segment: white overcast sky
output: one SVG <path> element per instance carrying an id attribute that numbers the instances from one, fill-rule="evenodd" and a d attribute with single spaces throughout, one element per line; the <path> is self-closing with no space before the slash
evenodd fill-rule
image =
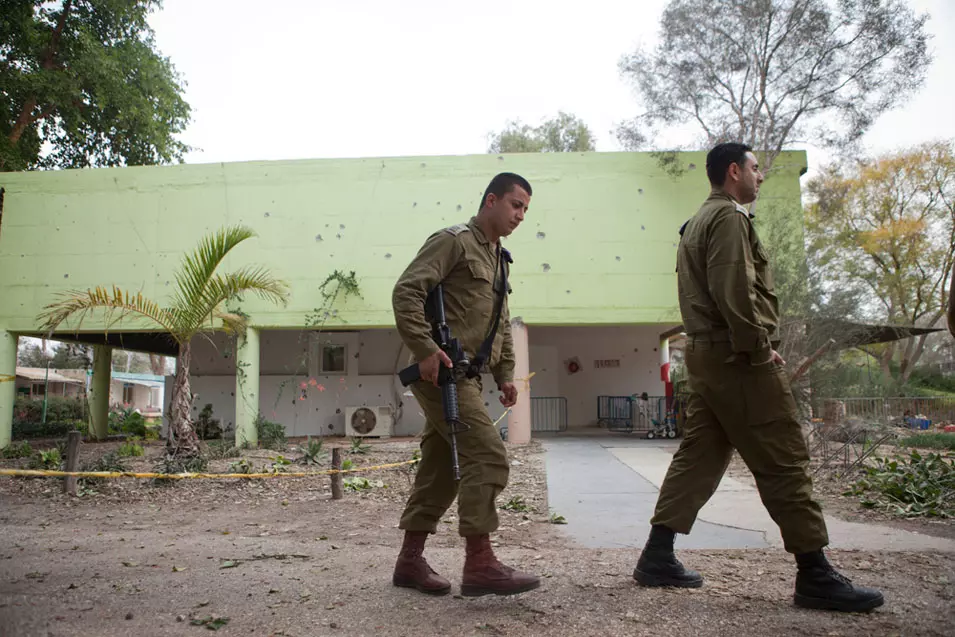
<path id="1" fill-rule="evenodd" d="M 638 113 L 632 90 L 618 72 L 618 60 L 640 44 L 654 44 L 664 0 L 566 2 L 551 0 L 486 0 L 480 3 L 425 0 L 164 0 L 164 8 L 150 17 L 159 47 L 187 81 L 186 98 L 193 108 L 193 119 L 182 140 L 199 149 L 186 157 L 189 163 L 340 157 L 470 154 L 486 152 L 487 134 L 514 118 L 533 124 L 562 110 L 581 116 L 595 134 L 598 152 L 622 150 L 611 132 L 615 124 Z M 922 92 L 902 107 L 880 119 L 865 141 L 871 151 L 881 151 L 936 138 L 955 138 L 955 0 L 909 0 L 916 12 L 930 12 L 931 49 L 935 59 Z M 810 147 L 809 164 L 814 167 L 827 158 Z"/>

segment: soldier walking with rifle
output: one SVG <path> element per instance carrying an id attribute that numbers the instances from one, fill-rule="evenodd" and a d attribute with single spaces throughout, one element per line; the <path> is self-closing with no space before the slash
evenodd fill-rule
<path id="1" fill-rule="evenodd" d="M 508 482 L 509 466 L 504 445 L 488 414 L 483 398 L 481 372 L 487 366 L 501 392 L 500 402 L 508 408 L 518 399 L 513 377 L 515 363 L 507 302 L 510 256 L 499 240 L 511 234 L 523 220 L 532 194 L 530 183 L 516 174 L 502 173 L 493 178 L 485 191 L 477 215 L 467 223 L 446 228 L 430 236 L 396 283 L 393 294 L 393 306 L 398 331 L 416 362 L 399 374 L 403 383 L 410 388 L 427 417 L 416 480 L 398 527 L 406 531 L 393 576 L 394 585 L 414 588 L 425 593 L 442 595 L 450 592 L 450 582 L 433 571 L 422 554 L 426 540 L 457 496 L 460 534 L 467 541 L 461 591 L 466 596 L 518 594 L 539 587 L 539 578 L 505 566 L 495 558 L 488 535 L 499 527 L 496 499 Z"/>

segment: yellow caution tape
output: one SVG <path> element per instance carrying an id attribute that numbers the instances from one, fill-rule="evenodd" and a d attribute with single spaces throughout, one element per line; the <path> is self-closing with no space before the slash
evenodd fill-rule
<path id="1" fill-rule="evenodd" d="M 1 374 L 0 375 L 0 382 L 9 382 L 17 380 L 15 375 Z"/>
<path id="2" fill-rule="evenodd" d="M 175 474 L 159 473 L 115 472 L 71 472 L 51 470 L 0 469 L 0 476 L 43 477 L 121 478 L 125 477 L 150 479 L 148 478 L 177 480 L 184 479 L 248 479 L 271 478 L 301 478 L 337 474 L 354 473 L 393 468 L 418 463 L 419 459 L 400 462 L 343 470 L 329 470 L 317 472 L 285 473 L 182 473 Z"/>
<path id="3" fill-rule="evenodd" d="M 505 410 L 505 411 L 493 424 L 493 426 L 497 426 L 497 424 L 511 411 L 511 407 Z"/>

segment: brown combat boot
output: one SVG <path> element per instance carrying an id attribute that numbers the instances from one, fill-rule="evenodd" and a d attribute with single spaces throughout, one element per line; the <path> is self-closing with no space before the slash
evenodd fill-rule
<path id="1" fill-rule="evenodd" d="M 521 572 L 500 563 L 494 555 L 488 535 L 466 536 L 466 559 L 463 572 L 461 591 L 462 596 L 482 596 L 487 594 L 504 595 L 512 595 L 536 589 L 540 583 L 539 577 Z"/>
<path id="2" fill-rule="evenodd" d="M 439 575 L 432 569 L 422 555 L 425 543 L 429 534 L 427 531 L 406 531 L 403 544 L 398 557 L 393 576 L 393 585 L 401 587 L 414 588 L 423 593 L 434 595 L 444 595 L 450 592 L 451 586 L 450 582 Z"/>

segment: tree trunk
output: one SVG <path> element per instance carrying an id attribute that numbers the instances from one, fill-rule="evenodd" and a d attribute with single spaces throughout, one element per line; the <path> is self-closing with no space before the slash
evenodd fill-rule
<path id="1" fill-rule="evenodd" d="M 165 357 L 153 354 L 149 354 L 150 366 L 153 374 L 163 376 L 165 375 Z"/>
<path id="2" fill-rule="evenodd" d="M 187 343 L 181 346 L 180 352 L 177 360 L 177 369 L 170 402 L 170 432 L 176 441 L 171 454 L 178 457 L 189 456 L 199 455 L 199 441 L 191 421 L 191 398 L 190 377 L 191 345 Z"/>
<path id="3" fill-rule="evenodd" d="M 893 383 L 894 379 L 892 375 L 890 363 L 891 362 L 895 352 L 895 344 L 893 343 L 887 345 L 884 351 L 880 357 L 880 366 L 885 384 L 890 387 Z"/>
<path id="4" fill-rule="evenodd" d="M 955 338 L 955 266 L 953 266 L 951 276 L 948 303 L 947 320 L 948 328 L 953 338 Z"/>

